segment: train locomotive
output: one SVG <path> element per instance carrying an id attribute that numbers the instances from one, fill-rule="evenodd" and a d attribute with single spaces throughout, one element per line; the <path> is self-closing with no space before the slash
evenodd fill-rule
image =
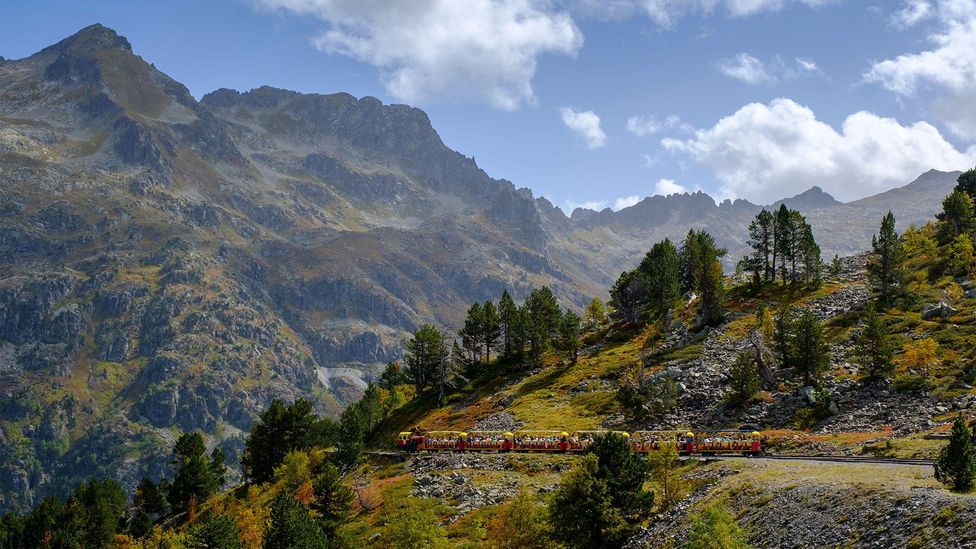
<path id="1" fill-rule="evenodd" d="M 739 455 L 754 456 L 764 454 L 763 439 L 761 432 L 746 430 L 664 431 L 639 431 L 632 433 L 620 431 L 575 431 L 571 432 L 554 430 L 484 431 L 428 431 L 417 429 L 399 433 L 396 442 L 397 449 L 408 452 L 512 452 L 535 453 L 563 453 L 584 452 L 597 437 L 611 433 L 619 435 L 627 439 L 632 450 L 639 453 L 654 451 L 663 445 L 674 446 L 682 456 L 699 455 Z"/>

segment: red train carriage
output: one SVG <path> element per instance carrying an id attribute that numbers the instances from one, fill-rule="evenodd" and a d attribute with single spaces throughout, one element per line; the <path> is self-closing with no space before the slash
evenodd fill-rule
<path id="1" fill-rule="evenodd" d="M 761 433 L 754 431 L 700 431 L 695 436 L 695 451 L 703 455 L 732 454 L 757 455 L 762 453 Z"/>
<path id="2" fill-rule="evenodd" d="M 757 431 L 727 430 L 700 431 L 696 433 L 689 431 L 638 431 L 632 434 L 620 431 L 576 431 L 572 432 L 549 430 L 522 430 L 514 432 L 488 431 L 423 431 L 418 428 L 412 431 L 399 433 L 397 437 L 397 448 L 406 451 L 533 452 L 583 452 L 600 436 L 612 433 L 628 438 L 628 443 L 633 451 L 643 453 L 653 451 L 665 445 L 673 445 L 682 456 L 697 454 L 704 455 L 735 454 L 758 455 L 763 453 L 761 434 Z"/>

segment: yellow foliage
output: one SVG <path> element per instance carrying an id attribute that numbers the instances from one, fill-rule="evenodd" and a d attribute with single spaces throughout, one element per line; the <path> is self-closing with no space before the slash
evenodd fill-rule
<path id="1" fill-rule="evenodd" d="M 314 490 L 311 482 L 307 481 L 297 488 L 294 493 L 294 498 L 302 504 L 309 505 L 314 499 Z"/>
<path id="2" fill-rule="evenodd" d="M 522 492 L 503 506 L 487 525 L 488 535 L 487 547 L 494 549 L 545 549 L 553 547 L 554 543 L 551 537 L 551 526 L 548 521 L 548 512 L 545 506 L 537 502 L 527 492 Z"/>
<path id="3" fill-rule="evenodd" d="M 302 484 L 311 480 L 310 459 L 308 453 L 301 451 L 291 451 L 286 455 L 281 464 L 274 471 L 274 476 L 275 480 L 282 483 L 289 490 L 297 490 Z"/>
<path id="4" fill-rule="evenodd" d="M 903 349 L 903 353 L 899 358 L 899 362 L 909 370 L 913 370 L 922 375 L 928 375 L 932 367 L 938 365 L 939 361 L 940 346 L 937 341 L 931 338 L 926 338 L 921 340 L 910 342 L 904 345 Z"/>

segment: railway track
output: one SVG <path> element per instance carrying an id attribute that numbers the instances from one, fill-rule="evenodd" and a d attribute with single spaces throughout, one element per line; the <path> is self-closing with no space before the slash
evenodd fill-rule
<path id="1" fill-rule="evenodd" d="M 778 455 L 770 454 L 758 456 L 726 455 L 692 456 L 682 459 L 713 460 L 720 460 L 759 459 L 785 461 L 799 461 L 837 463 L 881 464 L 907 466 L 934 466 L 934 460 L 928 459 L 906 458 L 892 458 L 868 456 L 841 456 L 819 455 L 802 456 L 792 455 Z M 381 451 L 377 450 L 364 452 L 368 455 L 383 458 L 392 458 L 404 460 L 411 454 L 398 451 Z M 481 454 L 485 452 L 455 452 L 442 451 L 430 453 L 447 453 L 461 455 Z M 536 455 L 529 452 L 513 452 L 520 455 Z"/>

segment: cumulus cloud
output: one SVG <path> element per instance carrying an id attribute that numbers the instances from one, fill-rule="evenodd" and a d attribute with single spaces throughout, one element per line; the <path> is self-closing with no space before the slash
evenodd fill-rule
<path id="1" fill-rule="evenodd" d="M 796 58 L 792 64 L 788 64 L 778 57 L 773 58 L 771 62 L 767 63 L 747 53 L 740 53 L 733 57 L 720 60 L 716 65 L 719 71 L 726 76 L 740 80 L 751 85 L 755 85 L 791 79 L 806 75 L 817 74 L 821 72 L 815 61 L 807 58 Z"/>
<path id="2" fill-rule="evenodd" d="M 606 142 L 606 135 L 601 127 L 601 119 L 592 111 L 576 111 L 568 107 L 562 107 L 560 111 L 562 121 L 567 127 L 582 138 L 586 144 L 588 149 L 592 150 L 605 146 Z"/>
<path id="3" fill-rule="evenodd" d="M 896 11 L 891 17 L 892 24 L 897 27 L 906 28 L 914 26 L 923 21 L 928 19 L 933 16 L 935 11 L 931 3 L 926 0 L 907 0 L 902 8 Z"/>
<path id="4" fill-rule="evenodd" d="M 767 104 L 755 103 L 744 106 L 735 113 L 719 121 L 711 128 L 697 131 L 690 140 L 664 139 L 661 143 L 672 152 L 686 154 L 713 171 L 722 184 L 720 194 L 722 198 L 745 198 L 758 203 L 766 203 L 797 194 L 817 185 L 842 201 L 852 200 L 905 184 L 929 169 L 953 170 L 971 167 L 976 159 L 976 146 L 963 153 L 947 142 L 935 127 L 925 121 L 906 126 L 891 118 L 884 118 L 862 111 L 848 116 L 839 131 L 817 119 L 812 110 L 782 97 Z"/>
<path id="5" fill-rule="evenodd" d="M 937 12 L 942 25 L 941 30 L 930 38 L 933 48 L 917 53 L 910 53 L 876 63 L 864 75 L 865 81 L 879 84 L 901 97 L 921 96 L 930 99 L 932 114 L 945 124 L 952 133 L 967 139 L 976 140 L 976 47 L 976 0 L 944 0 L 938 3 Z"/>
<path id="6" fill-rule="evenodd" d="M 679 194 L 688 192 L 687 188 L 670 179 L 662 178 L 655 184 L 655 194 L 664 196 L 668 196 L 674 194 Z"/>
<path id="7" fill-rule="evenodd" d="M 399 100 L 415 103 L 430 97 L 483 100 L 500 109 L 513 110 L 535 100 L 532 84 L 539 56 L 546 54 L 575 55 L 582 45 L 583 35 L 569 14 L 555 9 L 551 3 L 541 0 L 418 0 L 389 2 L 381 0 L 254 0 L 261 6 L 317 18 L 326 23 L 327 29 L 314 39 L 315 46 L 324 51 L 342 55 L 367 63 L 379 69 L 386 90 Z"/>
<path id="8" fill-rule="evenodd" d="M 680 18 L 693 14 L 710 14 L 716 11 L 723 11 L 733 17 L 743 17 L 765 12 L 772 12 L 781 10 L 790 5 L 803 5 L 814 8 L 834 2 L 839 0 L 641 0 L 642 7 L 653 21 L 663 27 L 669 28 L 674 26 Z"/>
<path id="9" fill-rule="evenodd" d="M 618 198 L 614 202 L 614 210 L 619 210 L 636 205 L 642 198 L 638 195 L 632 195 L 624 197 Z"/>

